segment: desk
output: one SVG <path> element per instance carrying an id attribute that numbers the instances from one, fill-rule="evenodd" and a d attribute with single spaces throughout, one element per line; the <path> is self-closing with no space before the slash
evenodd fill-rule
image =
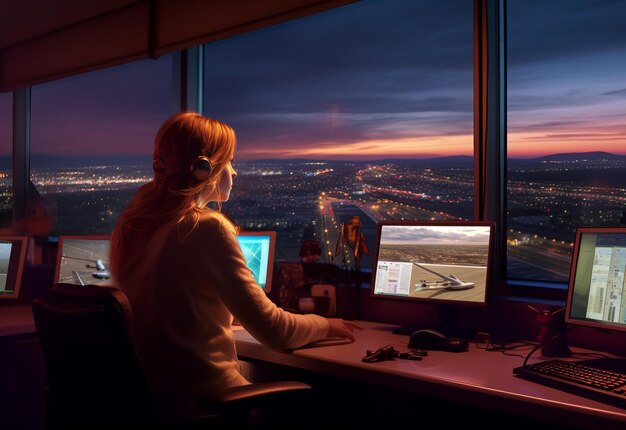
<path id="1" fill-rule="evenodd" d="M 373 350 L 389 344 L 402 352 L 407 350 L 408 337 L 391 333 L 394 326 L 385 324 L 360 321 L 365 330 L 355 332 L 356 339 L 355 343 L 336 345 L 308 347 L 289 352 L 273 351 L 264 347 L 243 329 L 237 330 L 235 334 L 238 353 L 242 359 L 251 359 L 366 383 L 423 396 L 457 402 L 474 407 L 479 407 L 576 428 L 601 428 L 605 425 L 623 426 L 626 422 L 626 410 L 517 378 L 512 374 L 512 369 L 523 364 L 523 358 L 477 348 L 471 344 L 468 352 L 458 353 L 432 351 L 421 361 L 397 360 L 374 363 L 363 363 L 361 359 L 368 349 Z M 528 363 L 541 360 L 540 352 L 536 352 Z M 518 351 L 522 355 L 526 355 L 530 348 Z M 478 417 L 483 423 L 490 417 Z"/>
<path id="2" fill-rule="evenodd" d="M 4 429 L 25 430 L 39 430 L 45 428 L 44 417 L 45 406 L 43 394 L 44 390 L 44 367 L 30 304 L 0 305 L 0 388 L 0 428 Z"/>
<path id="3" fill-rule="evenodd" d="M 355 332 L 356 342 L 347 344 L 309 347 L 290 352 L 273 351 L 263 346 L 239 326 L 235 329 L 238 354 L 243 358 L 279 365 L 283 367 L 342 378 L 446 401 L 452 401 L 474 407 L 485 408 L 577 428 L 602 428 L 609 425 L 622 426 L 626 423 L 626 410 L 514 377 L 511 369 L 523 364 L 523 358 L 478 349 L 472 344 L 468 352 L 456 353 L 432 351 L 421 361 L 397 360 L 375 363 L 364 363 L 360 360 L 368 349 L 372 350 L 390 344 L 400 351 L 406 351 L 407 336 L 392 334 L 393 325 L 360 321 L 365 330 Z M 43 405 L 41 400 L 33 400 L 33 393 L 39 393 L 43 384 L 43 373 L 30 304 L 0 307 L 0 335 L 4 361 L 11 374 L 6 376 L 13 382 L 6 382 L 0 372 L 0 385 L 21 388 L 0 403 L 3 418 L 0 424 L 11 422 L 12 417 L 25 428 L 42 429 Z M 490 417 L 480 416 L 477 422 L 485 423 Z M 541 355 L 537 352 L 529 362 L 538 361 Z M 7 349 L 7 342 L 13 343 L 12 348 Z M 524 355 L 530 350 L 519 350 Z M 17 347 L 15 353 L 9 352 Z"/>
<path id="4" fill-rule="evenodd" d="M 20 305 L 14 305 L 0 306 L 0 338 L 11 336 L 27 335 L 34 336 L 36 331 L 31 309 L 31 305 L 18 304 Z"/>

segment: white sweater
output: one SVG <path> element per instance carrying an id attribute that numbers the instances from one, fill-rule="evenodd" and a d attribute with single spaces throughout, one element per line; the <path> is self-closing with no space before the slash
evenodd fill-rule
<path id="1" fill-rule="evenodd" d="M 297 315 L 282 310 L 269 300 L 248 269 L 235 235 L 220 217 L 207 211 L 191 234 L 182 239 L 176 227 L 162 227 L 154 233 L 143 253 L 126 262 L 132 269 L 126 279 L 115 278 L 115 283 L 127 294 L 133 310 L 133 329 L 139 356 L 156 396 L 163 417 L 167 419 L 190 417 L 201 414 L 196 402 L 201 398 L 209 398 L 222 388 L 249 383 L 241 374 L 231 325 L 234 316 L 250 334 L 263 344 L 273 349 L 292 349 L 323 338 L 327 335 L 328 323 L 326 319 L 316 315 Z"/>

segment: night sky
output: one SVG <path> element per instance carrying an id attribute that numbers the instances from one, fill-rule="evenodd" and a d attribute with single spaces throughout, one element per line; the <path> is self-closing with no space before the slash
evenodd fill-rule
<path id="1" fill-rule="evenodd" d="M 233 125 L 239 137 L 237 159 L 264 158 L 361 159 L 416 158 L 444 155 L 471 155 L 473 127 L 472 98 L 472 0 L 415 1 L 390 0 L 362 2 L 206 45 L 205 113 Z M 562 152 L 605 151 L 626 155 L 626 1 L 586 0 L 548 1 L 508 1 L 508 120 L 509 156 L 526 157 Z M 32 152 L 74 155 L 110 154 L 150 156 L 156 130 L 173 110 L 171 54 L 155 60 L 146 60 L 32 87 Z M 10 137 L 10 94 L 0 94 L 0 150 L 8 154 Z"/>

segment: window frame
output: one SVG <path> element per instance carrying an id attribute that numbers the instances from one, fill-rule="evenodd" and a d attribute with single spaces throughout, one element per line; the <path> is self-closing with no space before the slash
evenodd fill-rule
<path id="1" fill-rule="evenodd" d="M 535 299 L 564 303 L 566 291 L 563 286 L 545 282 L 517 282 L 507 279 L 506 268 L 506 182 L 507 160 L 506 153 L 506 0 L 473 0 L 474 8 L 473 20 L 474 26 L 474 114 L 475 202 L 474 219 L 495 221 L 495 253 L 492 295 L 502 297 L 514 297 L 518 300 Z M 26 194 L 30 180 L 30 101 L 31 87 L 24 87 L 13 92 L 13 220 L 24 214 Z M 190 110 L 203 111 L 203 44 L 192 48 L 174 53 L 173 87 L 175 91 L 174 110 Z"/>
<path id="2" fill-rule="evenodd" d="M 474 48 L 475 76 L 474 109 L 475 119 L 475 157 L 482 156 L 485 160 L 484 166 L 477 170 L 477 174 L 483 182 L 477 181 L 475 192 L 477 203 L 484 208 L 482 214 L 479 207 L 475 212 L 476 218 L 494 221 L 496 225 L 496 232 L 492 295 L 496 298 L 508 298 L 516 300 L 538 300 L 557 305 L 564 305 L 567 291 L 567 284 L 563 283 L 538 281 L 525 281 L 509 279 L 507 273 L 507 86 L 507 51 L 506 0 L 474 0 L 475 9 L 474 16 L 475 43 Z"/>

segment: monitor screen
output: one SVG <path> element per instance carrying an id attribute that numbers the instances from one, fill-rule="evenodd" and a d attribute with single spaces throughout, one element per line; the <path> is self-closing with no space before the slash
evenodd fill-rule
<path id="1" fill-rule="evenodd" d="M 377 240 L 372 272 L 371 294 L 375 297 L 444 303 L 459 303 L 471 305 L 487 305 L 493 230 L 493 223 L 473 221 L 380 221 L 377 227 Z"/>
<path id="2" fill-rule="evenodd" d="M 0 236 L 0 300 L 9 299 L 18 299 L 20 290 L 22 276 L 25 262 L 28 239 L 26 236 Z"/>
<path id="3" fill-rule="evenodd" d="M 580 227 L 576 232 L 568 290 L 565 319 L 566 323 L 626 332 L 626 227 L 611 228 L 593 227 Z"/>
<path id="4" fill-rule="evenodd" d="M 238 236 L 238 240 L 247 264 L 257 282 L 264 290 L 267 294 L 271 291 L 276 235 L 275 231 L 241 231 Z"/>
<path id="5" fill-rule="evenodd" d="M 60 236 L 59 238 L 56 262 L 56 268 L 53 283 L 66 283 L 82 285 L 111 285 L 109 269 L 109 259 L 110 235 L 79 235 L 77 236 Z"/>

